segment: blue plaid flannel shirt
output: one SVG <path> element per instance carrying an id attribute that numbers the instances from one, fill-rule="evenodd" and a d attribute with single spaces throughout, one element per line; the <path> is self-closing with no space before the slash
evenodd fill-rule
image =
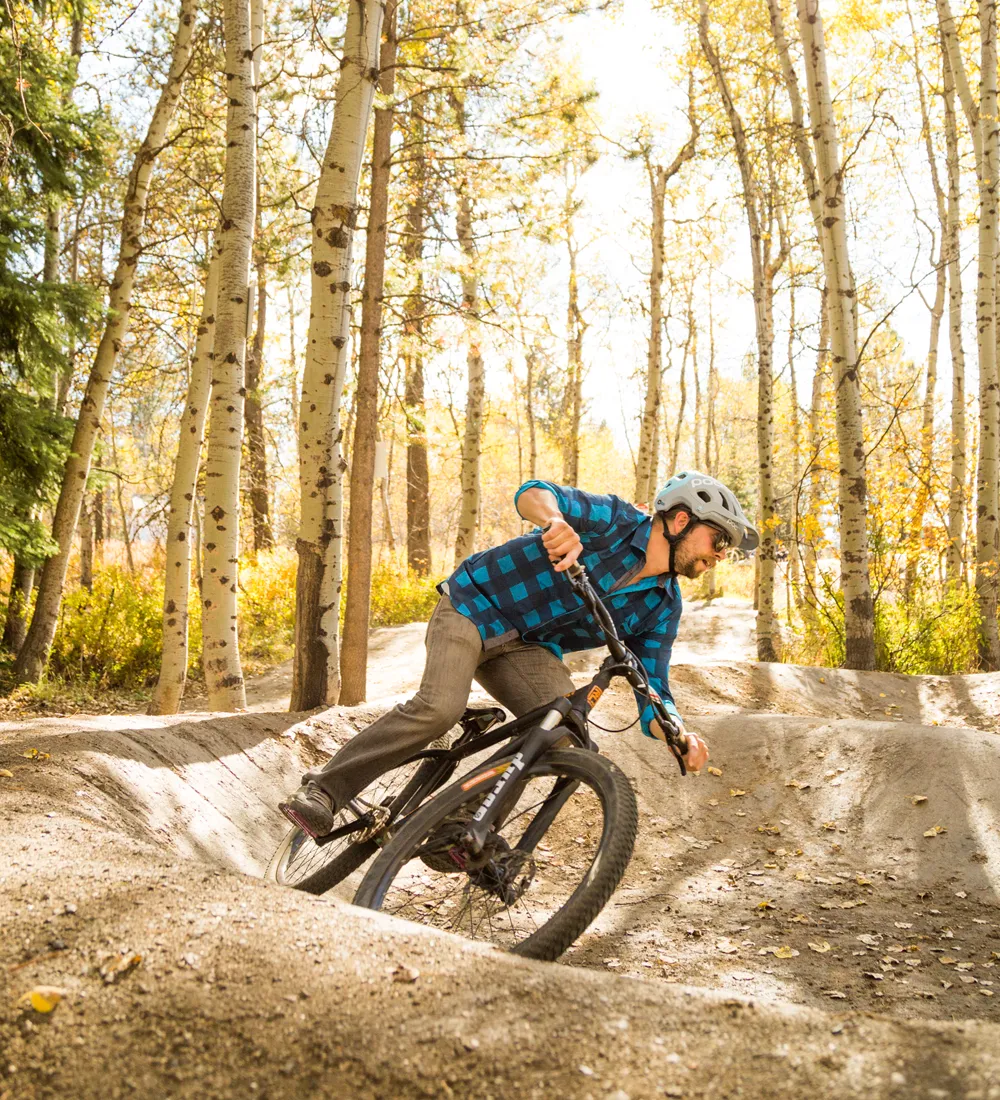
<path id="1" fill-rule="evenodd" d="M 522 492 L 534 486 L 552 491 L 565 520 L 579 533 L 583 548 L 579 559 L 605 602 L 623 641 L 646 669 L 651 687 L 660 695 L 668 711 L 679 718 L 668 683 L 670 656 L 683 608 L 677 578 L 663 574 L 632 581 L 643 569 L 653 519 L 617 496 L 594 494 L 536 479 L 523 484 L 515 495 L 515 503 Z M 545 647 L 561 658 L 564 653 L 602 645 L 601 629 L 573 591 L 565 574 L 555 572 L 543 547 L 541 533 L 537 530 L 466 558 L 438 589 L 449 597 L 455 608 L 477 625 L 486 651 L 516 637 Z M 637 695 L 642 731 L 649 737 L 653 708 Z"/>

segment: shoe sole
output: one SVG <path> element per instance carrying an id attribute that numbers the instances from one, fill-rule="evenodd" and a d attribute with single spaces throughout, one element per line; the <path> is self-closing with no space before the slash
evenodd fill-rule
<path id="1" fill-rule="evenodd" d="M 315 840 L 327 834 L 322 832 L 316 831 L 306 821 L 290 804 L 281 803 L 277 806 L 280 811 L 290 822 L 298 827 L 310 837 Z"/>

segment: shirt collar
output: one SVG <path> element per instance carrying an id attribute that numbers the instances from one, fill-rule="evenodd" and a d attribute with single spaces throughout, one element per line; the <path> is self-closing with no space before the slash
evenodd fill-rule
<path id="1" fill-rule="evenodd" d="M 645 558 L 648 550 L 648 543 L 651 535 L 654 516 L 649 516 L 640 522 L 636 528 L 630 541 L 630 546 Z M 672 576 L 665 572 L 656 576 L 657 586 L 664 590 Z"/>

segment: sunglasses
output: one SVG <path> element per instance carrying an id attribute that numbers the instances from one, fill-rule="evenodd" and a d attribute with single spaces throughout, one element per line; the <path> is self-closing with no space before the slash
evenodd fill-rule
<path id="1" fill-rule="evenodd" d="M 704 526 L 708 527 L 714 534 L 712 545 L 714 552 L 718 554 L 722 553 L 732 547 L 733 544 L 731 536 L 725 531 L 713 524 L 706 521 L 702 521 Z"/>

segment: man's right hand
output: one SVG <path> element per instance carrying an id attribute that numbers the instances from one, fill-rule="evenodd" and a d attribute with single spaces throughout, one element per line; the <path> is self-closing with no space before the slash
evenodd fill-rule
<path id="1" fill-rule="evenodd" d="M 561 517 L 551 521 L 543 533 L 542 541 L 556 572 L 566 571 L 578 558 L 583 550 L 580 535 Z"/>

